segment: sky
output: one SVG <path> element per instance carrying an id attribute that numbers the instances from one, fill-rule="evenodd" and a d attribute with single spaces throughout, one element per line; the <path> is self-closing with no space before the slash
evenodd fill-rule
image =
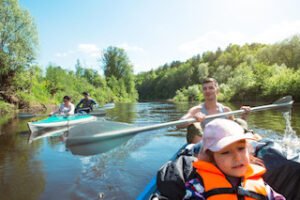
<path id="1" fill-rule="evenodd" d="M 184 61 L 196 55 L 208 51 L 215 51 L 219 46 L 222 50 L 230 44 L 241 44 L 257 42 L 271 44 L 278 42 L 300 33 L 300 1 L 295 0 L 162 0 L 40 0 L 19 0 L 20 6 L 29 11 L 37 27 L 39 36 L 39 45 L 37 63 L 44 68 L 51 63 L 58 65 L 65 69 L 74 70 L 78 58 L 84 67 L 96 69 L 101 73 L 102 69 L 101 58 L 105 49 L 110 46 L 120 47 L 125 50 L 134 69 L 135 74 L 153 69 L 173 61 Z"/>

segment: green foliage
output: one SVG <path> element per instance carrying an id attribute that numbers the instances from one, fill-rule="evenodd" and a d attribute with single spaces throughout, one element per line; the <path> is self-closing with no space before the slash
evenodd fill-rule
<path id="1" fill-rule="evenodd" d="M 220 84 L 219 86 L 220 90 L 218 96 L 218 101 L 223 102 L 227 102 L 231 100 L 232 99 L 233 99 L 234 92 L 232 88 L 233 87 L 228 86 L 230 85 L 224 84 Z"/>
<path id="2" fill-rule="evenodd" d="M 0 116 L 4 115 L 5 114 L 12 113 L 13 109 L 14 109 L 12 105 L 5 102 L 1 100 L 0 101 Z M 1 119 L 0 121 L 0 126 L 1 124 Z"/>
<path id="3" fill-rule="evenodd" d="M 176 93 L 176 94 L 173 99 L 175 102 L 188 102 L 188 96 L 185 95 L 186 91 L 185 89 L 179 89 L 181 90 L 177 90 Z"/>
<path id="4" fill-rule="evenodd" d="M 274 44 L 261 49 L 260 53 L 258 57 L 260 61 L 269 65 L 278 64 L 278 65 L 285 64 L 285 65 L 294 69 L 299 69 L 300 67 L 300 35 L 296 35 L 283 41 L 279 43 Z"/>
<path id="5" fill-rule="evenodd" d="M 208 72 L 208 65 L 205 63 L 197 63 L 197 57 L 191 59 L 184 63 L 174 62 L 170 64 L 166 64 L 158 69 L 154 71 L 144 73 L 137 75 L 137 87 L 139 94 L 140 99 L 164 99 L 173 98 L 175 95 L 177 90 L 187 87 L 191 85 L 198 84 L 207 76 Z"/>
<path id="6" fill-rule="evenodd" d="M 190 101 L 190 102 L 194 101 L 198 101 L 203 100 L 203 96 L 201 92 L 202 85 L 193 85 L 191 86 L 190 86 L 186 89 L 177 90 L 176 92 L 176 96 L 173 99 L 174 101 L 179 102 L 185 102 Z"/>
<path id="7" fill-rule="evenodd" d="M 248 95 L 247 91 L 252 90 L 255 86 L 255 82 L 256 82 L 254 74 L 251 66 L 250 66 L 245 63 L 242 63 L 234 70 L 232 78 L 229 78 L 228 83 L 229 87 L 233 90 L 235 94 L 233 97 L 235 100 L 240 99 L 248 99 Z"/>
<path id="8" fill-rule="evenodd" d="M 37 31 L 32 19 L 28 11 L 21 9 L 19 5 L 17 0 L 2 0 L 0 3 L 0 45 L 0 90 L 11 90 L 11 85 L 16 73 L 17 73 L 30 65 L 35 58 L 36 50 L 38 42 L 37 35 Z"/>
<path id="9" fill-rule="evenodd" d="M 8 106 L 2 102 L 11 102 L 22 107 L 40 103 L 49 104 L 60 103 L 64 95 L 70 95 L 76 104 L 82 97 L 82 92 L 86 91 L 101 104 L 112 101 L 119 102 L 130 102 L 135 101 L 139 98 L 143 100 L 168 99 L 172 98 L 176 101 L 202 101 L 201 83 L 205 77 L 213 77 L 217 79 L 220 85 L 220 92 L 218 97 L 219 101 L 242 100 L 264 100 L 289 94 L 294 96 L 295 100 L 300 100 L 300 36 L 296 35 L 281 42 L 270 45 L 254 43 L 241 45 L 231 44 L 223 50 L 219 48 L 215 52 L 209 51 L 197 55 L 183 62 L 175 61 L 164 65 L 155 70 L 141 73 L 136 76 L 133 73 L 133 67 L 124 49 L 110 46 L 104 52 L 100 60 L 104 75 L 100 75 L 96 70 L 82 65 L 78 59 L 75 65 L 75 71 L 66 70 L 60 66 L 50 64 L 44 74 L 39 66 L 32 65 L 35 57 L 38 41 L 36 28 L 31 17 L 27 11 L 20 8 L 17 0 L 1 0 L 0 6 L 0 108 L 4 109 Z"/>
<path id="10" fill-rule="evenodd" d="M 104 52 L 102 59 L 104 74 L 106 78 L 108 85 L 111 89 L 115 95 L 112 97 L 116 101 L 135 101 L 139 98 L 135 87 L 135 78 L 133 72 L 133 66 L 131 65 L 126 53 L 123 49 L 116 47 L 109 46 Z"/>
<path id="11" fill-rule="evenodd" d="M 54 96 L 58 93 L 66 90 L 69 85 L 66 81 L 70 82 L 70 81 L 67 76 L 69 76 L 68 75 L 67 71 L 63 69 L 59 66 L 55 66 L 52 64 L 48 66 L 46 70 L 46 82 L 48 90 L 52 96 Z"/>
<path id="12" fill-rule="evenodd" d="M 97 71 L 83 66 L 78 59 L 75 66 L 76 72 L 66 70 L 62 67 L 51 64 L 46 68 L 45 77 L 39 67 L 31 65 L 35 58 L 37 43 L 38 45 L 37 31 L 32 19 L 28 12 L 20 8 L 17 0 L 2 0 L 0 8 L 0 34 L 1 38 L 0 49 L 0 84 L 1 98 L 7 101 L 13 100 L 14 103 L 24 107 L 37 103 L 56 103 L 60 102 L 63 96 L 68 95 L 73 97 L 73 102 L 77 101 L 82 97 L 81 92 L 88 91 L 100 104 L 111 101 L 135 101 L 139 98 L 135 85 L 136 78 L 133 73 L 133 68 L 124 50 L 116 47 L 109 47 L 105 50 L 102 59 L 105 78 L 99 75 Z M 174 62 L 172 66 L 181 65 L 177 62 Z"/>
<path id="13" fill-rule="evenodd" d="M 189 87 L 195 85 L 200 84 L 204 77 L 214 77 L 220 83 L 220 92 L 218 98 L 221 101 L 242 100 L 261 100 L 274 99 L 274 95 L 277 97 L 288 94 L 293 96 L 295 100 L 300 100 L 299 94 L 300 54 L 300 36 L 296 35 L 281 42 L 272 45 L 260 44 L 257 43 L 240 45 L 230 44 L 224 51 L 219 48 L 216 52 L 208 51 L 200 55 L 195 56 L 185 62 L 178 62 L 164 65 L 156 70 L 142 73 L 137 75 L 137 87 L 141 99 L 163 99 L 172 98 L 176 101 L 187 101 L 193 99 L 188 92 Z"/>
<path id="14" fill-rule="evenodd" d="M 133 72 L 133 70 L 127 55 L 124 49 L 119 48 L 110 46 L 104 52 L 102 59 L 104 74 L 107 78 L 114 76 L 117 80 L 118 80 L 127 76 L 130 76 Z"/>
<path id="15" fill-rule="evenodd" d="M 264 89 L 264 95 L 269 96 L 278 97 L 290 94 L 293 94 L 294 98 L 299 99 L 300 95 L 299 96 L 300 86 L 300 72 L 299 70 L 295 71 L 294 69 L 288 68 L 284 65 L 279 66 L 275 65 L 277 72 L 273 74 L 275 75 L 269 77 L 265 82 Z"/>

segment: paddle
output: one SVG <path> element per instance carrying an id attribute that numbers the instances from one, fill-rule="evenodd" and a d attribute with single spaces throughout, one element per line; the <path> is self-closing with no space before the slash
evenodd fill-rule
<path id="1" fill-rule="evenodd" d="M 84 136 L 76 134 L 76 137 L 68 137 L 66 141 L 68 146 L 69 145 L 86 144 L 102 140 L 106 140 L 110 138 L 118 137 L 122 136 L 135 134 L 141 132 L 149 131 L 171 126 L 182 125 L 188 123 L 193 123 L 197 121 L 193 117 L 188 119 L 174 121 L 153 125 L 141 127 L 127 128 L 122 130 L 102 131 L 102 129 L 98 129 L 98 133 L 94 134 L 95 135 Z M 251 112 L 264 111 L 262 110 L 276 109 L 287 110 L 291 108 L 293 101 L 291 96 L 286 96 L 276 101 L 272 104 L 268 105 L 253 107 L 251 108 Z M 238 110 L 234 111 L 215 114 L 206 116 L 206 119 L 216 118 L 231 115 L 244 113 L 246 110 Z M 91 133 L 94 131 L 85 130 Z M 69 135 L 72 136 L 72 130 Z M 77 125 L 73 130 L 77 129 Z M 89 126 L 83 125 L 87 128 Z"/>
<path id="2" fill-rule="evenodd" d="M 115 105 L 114 103 L 108 103 L 101 107 L 97 107 L 88 114 L 90 114 L 94 116 L 104 116 L 106 113 L 105 112 L 110 109 L 112 109 L 116 106 Z"/>
<path id="3" fill-rule="evenodd" d="M 56 134 L 60 133 L 62 134 L 70 129 L 70 127 L 48 127 L 40 130 L 34 131 L 31 132 L 29 137 L 28 142 L 30 144 L 34 141 L 39 139 L 55 135 Z"/>
<path id="4" fill-rule="evenodd" d="M 31 118 L 36 117 L 49 116 L 49 114 L 41 114 L 27 113 L 18 113 L 17 117 L 18 115 L 18 118 Z"/>
<path id="5" fill-rule="evenodd" d="M 96 109 L 89 113 L 90 115 L 99 116 L 103 116 L 105 115 L 105 111 L 111 109 L 115 107 L 115 104 L 113 103 L 109 103 L 107 104 L 106 104 L 101 107 L 96 108 Z M 25 118 L 42 117 L 48 116 L 50 115 L 46 113 L 42 114 L 28 113 L 18 113 L 18 118 Z"/>

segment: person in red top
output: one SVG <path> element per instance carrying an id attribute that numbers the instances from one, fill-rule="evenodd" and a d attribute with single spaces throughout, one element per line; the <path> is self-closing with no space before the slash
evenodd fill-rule
<path id="1" fill-rule="evenodd" d="M 215 119 L 207 124 L 204 130 L 203 139 L 203 146 L 199 155 L 199 160 L 194 162 L 193 165 L 197 173 L 197 177 L 191 180 L 186 183 L 186 194 L 184 199 L 218 200 L 221 199 L 231 200 L 232 199 L 236 200 L 243 199 L 248 200 L 252 199 L 285 200 L 285 197 L 277 193 L 268 185 L 264 181 L 262 177 L 266 170 L 263 166 L 251 163 L 251 155 L 247 147 L 247 140 L 255 140 L 252 133 L 245 133 L 243 128 L 232 120 L 224 119 Z"/>

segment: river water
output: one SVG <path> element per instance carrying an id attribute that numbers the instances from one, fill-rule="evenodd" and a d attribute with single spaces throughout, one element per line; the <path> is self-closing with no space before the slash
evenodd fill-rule
<path id="1" fill-rule="evenodd" d="M 28 144 L 29 133 L 26 123 L 30 120 L 35 120 L 39 118 L 23 119 L 14 118 L 0 125 L 0 200 L 15 200 L 24 199 L 28 200 L 45 199 L 99 199 L 99 194 L 103 195 L 103 199 L 135 199 L 155 174 L 158 168 L 172 156 L 185 142 L 185 130 L 177 130 L 173 127 L 138 134 L 129 138 L 121 145 L 105 153 L 84 156 L 76 154 L 71 149 L 67 148 L 61 136 L 55 136 L 41 139 Z M 106 120 L 129 123 L 142 126 L 177 120 L 193 105 L 185 103 L 179 104 L 156 102 L 146 102 L 148 103 L 124 104 L 116 104 L 115 108 L 107 112 Z M 251 114 L 248 120 L 250 128 L 265 137 L 271 138 L 276 141 L 284 142 L 283 138 L 286 128 L 286 123 L 280 111 L 263 111 Z M 300 105 L 294 105 L 292 111 L 289 132 L 300 133 Z M 286 144 L 298 149 L 299 143 L 295 143 L 297 135 L 295 135 Z M 231 109 L 238 109 L 240 105 L 230 104 Z M 104 119 L 99 118 L 99 123 Z"/>

